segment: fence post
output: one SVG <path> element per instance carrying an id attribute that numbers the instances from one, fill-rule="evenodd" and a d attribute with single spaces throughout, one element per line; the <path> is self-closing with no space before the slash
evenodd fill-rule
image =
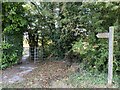
<path id="1" fill-rule="evenodd" d="M 109 54 L 108 67 L 108 85 L 112 85 L 113 71 L 113 50 L 114 36 L 114 27 L 109 27 Z"/>

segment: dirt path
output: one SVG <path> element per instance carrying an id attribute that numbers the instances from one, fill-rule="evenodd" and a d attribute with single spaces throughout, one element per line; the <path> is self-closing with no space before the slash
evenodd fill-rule
<path id="1" fill-rule="evenodd" d="M 82 74 L 81 70 L 79 70 L 80 72 L 78 72 L 79 64 L 78 66 L 76 63 L 73 63 L 71 67 L 67 67 L 65 61 L 57 61 L 51 60 L 48 61 L 46 60 L 43 62 L 38 63 L 34 64 L 34 62 L 26 62 L 26 58 L 28 57 L 28 54 L 26 53 L 23 58 L 23 63 L 20 65 L 16 65 L 10 68 L 8 68 L 2 71 L 2 76 L 0 76 L 0 85 L 2 81 L 2 83 L 3 87 L 8 88 L 74 88 L 78 86 L 72 86 L 71 83 L 72 85 L 74 78 L 75 80 L 81 79 L 78 84 L 77 82 L 75 85 L 80 85 L 80 88 L 83 84 L 85 86 L 83 87 L 88 87 L 90 84 L 90 87 L 108 87 L 104 84 L 98 84 L 94 85 L 94 84 L 96 81 L 96 80 L 94 80 L 94 77 L 92 77 L 84 73 Z M 73 74 L 76 73 L 73 80 L 72 78 L 71 80 L 73 81 L 68 82 L 70 78 L 68 77 L 72 74 Z M 94 83 L 88 82 L 87 80 L 88 80 L 92 81 L 93 79 L 94 81 Z M 102 79 L 98 77 L 97 81 L 101 80 L 102 81 L 103 81 Z M 79 74 L 77 75 L 77 71 Z M 27 49 L 26 51 L 28 51 Z M 1 70 L 0 72 L 1 74 Z M 76 77 L 77 79 L 75 79 Z M 73 75 L 72 76 L 73 78 Z M 79 78 L 78 76 L 79 75 Z"/>
<path id="2" fill-rule="evenodd" d="M 66 83 L 59 81 L 63 78 L 68 77 L 66 76 L 74 72 L 75 72 L 76 68 L 77 69 L 75 65 L 72 65 L 71 68 L 66 67 L 66 63 L 62 61 L 46 61 L 41 63 L 34 65 L 36 64 L 31 64 L 19 65 L 12 68 L 6 69 L 8 70 L 3 71 L 3 82 L 5 86 L 9 87 L 13 87 L 20 88 L 18 87 L 24 88 L 22 87 L 27 88 L 27 87 L 38 88 L 44 88 L 42 87 L 46 88 L 51 87 L 53 88 L 58 87 L 68 88 L 66 87 L 72 87 L 71 85 L 67 85 Z"/>
<path id="3" fill-rule="evenodd" d="M 25 80 L 26 79 L 22 77 L 27 74 L 28 73 L 29 73 L 36 68 L 37 68 L 37 65 L 33 63 L 35 62 L 31 62 L 28 60 L 29 54 L 29 47 L 24 47 L 24 51 L 23 56 L 21 62 L 22 60 L 22 64 L 12 66 L 4 70 L 0 70 L 1 73 L 0 78 L 0 84 L 3 83 L 5 85 L 9 84 L 13 84 L 17 82 L 21 82 Z"/>
<path id="4" fill-rule="evenodd" d="M 29 49 L 28 47 L 24 47 L 24 53 L 22 59 L 22 61 L 23 63 L 19 65 L 16 65 L 10 68 L 8 68 L 2 71 L 2 76 L 0 76 L 0 83 L 1 81 L 4 87 L 18 88 L 22 87 L 21 88 L 25 87 L 28 88 L 26 87 L 38 88 L 45 87 L 43 88 L 53 87 L 51 88 L 58 87 L 65 87 L 63 88 L 71 87 L 71 85 L 68 85 L 62 81 L 63 82 L 59 81 L 63 78 L 65 78 L 70 74 L 75 72 L 77 68 L 75 67 L 78 66 L 73 64 L 70 68 L 66 67 L 66 63 L 63 61 L 52 61 L 54 60 L 50 61 L 51 60 L 47 61 L 46 59 L 46 61 L 35 64 L 33 63 L 35 62 L 29 62 L 29 60 L 27 60 L 29 56 Z"/>
<path id="5" fill-rule="evenodd" d="M 25 83 L 27 84 L 25 84 L 26 86 L 24 87 L 29 87 L 29 86 L 33 87 L 37 88 L 35 87 L 44 88 L 53 87 L 57 87 L 58 84 L 54 82 L 61 80 L 63 78 L 68 77 L 66 76 L 74 72 L 75 71 L 75 67 L 74 69 L 69 69 L 66 67 L 66 63 L 65 62 L 57 61 L 49 61 L 44 63 L 39 64 L 38 68 L 33 71 L 28 75 L 25 75 L 26 80 L 27 79 Z M 62 82 L 59 86 L 61 85 L 63 88 L 63 83 Z M 64 87 L 68 87 L 64 84 L 65 85 Z"/>
<path id="6" fill-rule="evenodd" d="M 3 82 L 1 83 L 11 83 L 11 84 L 16 82 L 23 81 L 24 80 L 23 76 L 28 73 L 32 71 L 33 69 L 37 68 L 37 66 L 31 63 L 27 64 L 17 65 L 10 68 L 6 68 L 8 69 L 2 71 L 2 74 L 1 79 L 3 80 L 0 80 L 1 81 Z"/>

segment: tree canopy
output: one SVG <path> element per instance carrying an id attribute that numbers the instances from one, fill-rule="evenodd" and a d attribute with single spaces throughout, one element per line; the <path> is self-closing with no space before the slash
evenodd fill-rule
<path id="1" fill-rule="evenodd" d="M 2 18 L 3 24 L 3 33 L 7 35 L 8 36 L 11 34 L 17 37 L 18 39 L 18 34 L 23 34 L 23 32 L 28 32 L 29 36 L 29 43 L 30 47 L 39 47 L 40 49 L 40 53 L 42 53 L 40 57 L 45 58 L 51 56 L 55 56 L 55 57 L 63 59 L 69 52 L 75 56 L 74 58 L 79 55 L 79 60 L 86 68 L 91 70 L 92 71 L 107 71 L 108 51 L 108 40 L 104 39 L 98 39 L 96 36 L 97 33 L 102 32 L 108 32 L 110 26 L 114 26 L 115 28 L 114 60 L 114 70 L 115 72 L 120 70 L 119 68 L 120 62 L 119 64 L 120 54 L 120 39 L 119 35 L 120 35 L 119 29 L 120 25 L 120 3 L 118 2 L 107 2 L 109 3 L 101 2 L 90 2 L 92 3 L 84 2 L 58 2 L 60 3 L 52 2 L 40 2 L 36 3 L 36 2 L 17 3 L 13 3 L 9 2 L 10 3 L 3 3 L 3 20 Z"/>

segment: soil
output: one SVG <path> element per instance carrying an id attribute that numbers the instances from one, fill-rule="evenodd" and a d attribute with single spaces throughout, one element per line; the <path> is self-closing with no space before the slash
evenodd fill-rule
<path id="1" fill-rule="evenodd" d="M 0 87 L 1 89 L 1 85 L 2 86 L 6 88 L 73 88 L 75 87 L 70 84 L 71 83 L 67 83 L 68 77 L 72 74 L 76 73 L 77 72 L 81 72 L 79 65 L 75 64 L 77 63 L 72 63 L 72 64 L 69 68 L 67 65 L 68 62 L 62 60 L 60 61 L 56 61 L 53 59 L 48 59 L 44 61 L 40 61 L 39 63 L 34 63 L 34 62 L 29 60 L 29 55 L 28 50 L 29 52 L 28 48 L 25 48 L 25 53 L 22 59 L 22 64 L 16 65 L 13 66 L 2 71 L 0 71 L 0 73 L 2 73 L 0 77 L 0 85 L 1 83 Z M 98 87 L 100 87 L 99 85 Z"/>
<path id="2" fill-rule="evenodd" d="M 37 88 L 58 88 L 56 87 L 63 88 L 71 88 L 72 86 L 67 84 L 65 81 L 68 75 L 69 75 L 77 71 L 78 69 L 78 65 L 76 64 L 72 64 L 71 67 L 67 67 L 67 62 L 63 61 L 64 60 L 59 61 L 56 61 L 52 59 L 48 59 L 44 61 L 40 61 L 39 63 L 34 63 L 34 62 L 29 60 L 29 47 L 24 47 L 24 51 L 22 59 L 22 63 L 18 65 L 15 65 L 2 71 L 0 71 L 0 73 L 2 73 L 0 77 L 0 84 L 3 84 L 0 86 L 2 86 L 6 88 Z"/>
<path id="3" fill-rule="evenodd" d="M 24 87 L 25 88 L 31 87 L 34 88 L 49 88 L 49 87 L 53 88 L 58 87 L 65 88 L 69 87 L 69 88 L 73 86 L 69 85 L 68 85 L 62 81 L 60 81 L 61 79 L 66 78 L 67 78 L 67 76 L 73 73 L 77 70 L 76 65 L 77 67 L 77 64 L 73 64 L 72 66 L 68 68 L 66 65 L 66 62 L 62 61 L 45 61 L 43 62 L 42 62 L 35 64 L 33 62 L 27 63 L 22 63 L 24 64 L 14 66 L 10 68 L 8 68 L 2 72 L 2 83 L 4 87 L 22 88 Z"/>
<path id="4" fill-rule="evenodd" d="M 66 63 L 61 61 L 47 61 L 47 62 L 39 64 L 38 68 L 37 68 L 34 70 L 29 74 L 24 76 L 27 80 L 27 81 L 29 81 L 25 83 L 29 84 L 28 86 L 35 84 L 36 86 L 36 83 L 39 83 L 40 87 L 46 88 L 50 87 L 54 87 L 56 86 L 52 84 L 54 84 L 53 82 L 61 80 L 61 79 L 66 77 L 77 70 L 74 70 L 77 68 L 71 69 L 67 67 L 66 68 Z M 31 77 L 32 75 L 32 79 Z M 32 82 L 30 83 L 29 82 Z"/>

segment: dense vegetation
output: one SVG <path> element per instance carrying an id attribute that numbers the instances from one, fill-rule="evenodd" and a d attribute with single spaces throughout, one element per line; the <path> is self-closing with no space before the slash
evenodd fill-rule
<path id="1" fill-rule="evenodd" d="M 48 2 L 42 3 L 12 3 L 8 2 L 10 3 L 3 3 L 3 28 L 3 33 L 5 37 L 9 37 L 10 40 L 4 40 L 6 41 L 3 45 L 3 54 L 2 67 L 6 67 L 7 66 L 11 63 L 13 64 L 18 61 L 18 57 L 21 57 L 22 47 L 22 38 L 23 32 L 28 32 L 29 36 L 29 43 L 30 47 L 34 47 L 32 48 L 39 47 L 40 49 L 40 56 L 43 59 L 47 57 L 55 57 L 58 59 L 62 59 L 68 56 L 72 56 L 68 59 L 71 59 L 74 63 L 74 61 L 76 57 L 80 64 L 81 62 L 85 68 L 91 70 L 92 72 L 97 71 L 101 71 L 106 72 L 107 68 L 108 58 L 108 40 L 106 39 L 98 39 L 95 35 L 99 32 L 108 32 L 110 26 L 114 26 L 115 27 L 114 58 L 114 72 L 119 72 L 120 68 L 119 69 L 120 61 L 120 34 L 119 30 L 120 24 L 120 3 L 118 2 L 112 2 L 106 3 L 102 2 L 86 3 L 81 2 L 63 3 L 46 3 Z M 34 58 L 34 54 L 32 58 L 33 60 Z M 17 42 L 14 41 L 17 40 Z"/>
<path id="2" fill-rule="evenodd" d="M 23 6 L 22 8 L 23 3 L 3 3 L 2 6 L 2 27 L 3 37 L 3 41 L 2 45 L 3 51 L 2 60 L 2 64 L 1 68 L 4 68 L 10 66 L 19 62 L 22 56 L 23 46 L 23 33 L 26 27 L 27 26 L 25 26 L 27 22 L 24 17 L 25 12 L 24 11 Z"/>

